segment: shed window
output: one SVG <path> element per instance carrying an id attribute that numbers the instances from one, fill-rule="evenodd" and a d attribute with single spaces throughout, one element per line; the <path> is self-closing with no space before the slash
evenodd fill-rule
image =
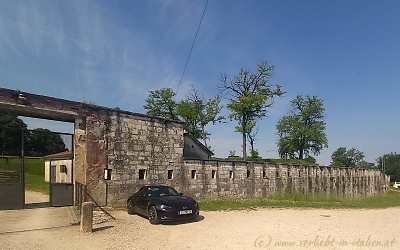
<path id="1" fill-rule="evenodd" d="M 67 175 L 67 169 L 66 165 L 60 165 L 60 173 L 66 173 Z"/>
<path id="2" fill-rule="evenodd" d="M 229 173 L 229 178 L 232 179 L 233 177 L 233 173 L 232 169 Z"/>
<path id="3" fill-rule="evenodd" d="M 263 170 L 263 174 L 262 172 L 263 176 L 263 178 L 266 178 L 267 177 L 266 172 L 266 170 Z"/>
<path id="4" fill-rule="evenodd" d="M 247 178 L 251 177 L 250 176 L 250 170 L 247 169 Z"/>

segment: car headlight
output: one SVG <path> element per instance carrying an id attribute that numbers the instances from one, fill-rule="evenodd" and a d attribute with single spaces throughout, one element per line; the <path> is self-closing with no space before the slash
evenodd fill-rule
<path id="1" fill-rule="evenodd" d="M 163 205 L 162 205 L 159 207 L 163 210 L 166 210 L 173 209 L 171 206 Z"/>

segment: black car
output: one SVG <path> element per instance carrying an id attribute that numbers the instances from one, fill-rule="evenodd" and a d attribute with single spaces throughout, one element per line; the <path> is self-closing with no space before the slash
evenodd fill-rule
<path id="1" fill-rule="evenodd" d="M 130 215 L 136 213 L 148 217 L 150 224 L 156 224 L 162 221 L 171 221 L 194 218 L 199 215 L 199 207 L 197 202 L 192 198 L 184 196 L 182 193 L 178 193 L 174 188 L 167 186 L 142 186 L 139 191 L 135 193 L 127 199 L 127 211 Z"/>

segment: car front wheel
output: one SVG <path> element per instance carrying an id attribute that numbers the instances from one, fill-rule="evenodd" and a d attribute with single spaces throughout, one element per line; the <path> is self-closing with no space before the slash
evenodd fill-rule
<path id="1" fill-rule="evenodd" d="M 156 208 L 153 206 L 152 205 L 149 209 L 148 214 L 148 218 L 150 223 L 153 224 L 158 224 L 159 222 L 159 220 Z"/>
<path id="2" fill-rule="evenodd" d="M 133 201 L 129 200 L 127 202 L 127 210 L 128 214 L 134 214 L 134 212 L 132 202 Z"/>

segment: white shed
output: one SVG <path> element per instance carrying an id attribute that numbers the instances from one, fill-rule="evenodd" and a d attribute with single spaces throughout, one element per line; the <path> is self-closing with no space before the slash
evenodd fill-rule
<path id="1" fill-rule="evenodd" d="M 71 183 L 73 171 L 72 170 L 73 165 L 72 164 L 73 154 L 72 150 L 59 153 L 50 155 L 44 157 L 45 159 L 45 181 L 48 182 L 50 181 L 50 167 L 51 169 L 51 183 Z"/>

